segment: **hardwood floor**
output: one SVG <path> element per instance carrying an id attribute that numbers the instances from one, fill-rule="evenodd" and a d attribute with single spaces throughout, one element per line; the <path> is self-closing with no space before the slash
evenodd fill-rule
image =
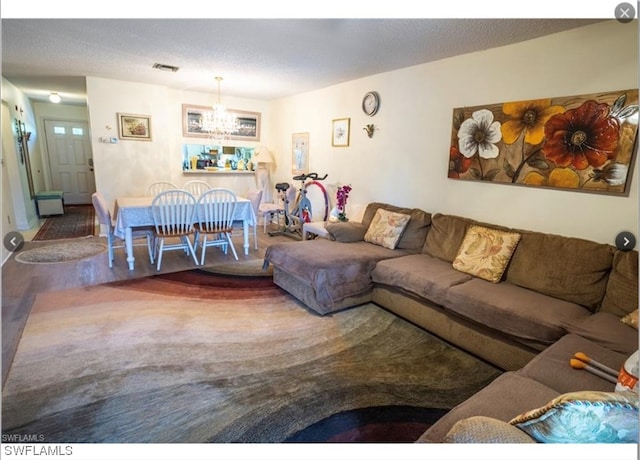
<path id="1" fill-rule="evenodd" d="M 35 298 L 40 293 L 105 283 L 193 269 L 197 268 L 190 257 L 186 257 L 182 251 L 168 251 L 163 256 L 161 270 L 157 271 L 149 262 L 146 246 L 136 246 L 134 250 L 136 265 L 134 272 L 128 269 L 123 249 L 116 249 L 113 269 L 108 268 L 107 252 L 75 262 L 47 264 L 27 264 L 16 261 L 13 253 L 2 266 L 2 383 L 4 383 L 26 322 Z M 233 239 L 240 260 L 263 259 L 266 248 L 275 242 L 295 242 L 296 240 L 282 235 L 272 236 L 262 233 L 262 226 L 258 227 L 258 250 L 254 249 L 253 234 L 250 238 L 251 247 L 248 256 L 243 252 L 241 229 Z M 206 266 L 228 258 L 230 263 L 235 263 L 231 251 L 226 255 L 221 251 L 210 248 L 207 252 Z M 54 240 L 52 241 L 27 241 L 21 251 L 71 240 Z M 91 241 L 106 243 L 106 238 L 95 236 L 81 239 Z"/>

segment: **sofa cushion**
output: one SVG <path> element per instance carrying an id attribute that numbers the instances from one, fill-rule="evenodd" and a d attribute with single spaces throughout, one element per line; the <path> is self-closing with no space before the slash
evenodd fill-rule
<path id="1" fill-rule="evenodd" d="M 609 271 L 613 260 L 613 247 L 603 244 L 581 239 L 541 233 L 524 231 L 506 273 L 506 281 L 538 292 L 584 306 L 594 312 L 601 304 L 604 294 Z"/>
<path id="2" fill-rule="evenodd" d="M 327 222 L 325 227 L 331 238 L 339 242 L 346 243 L 361 241 L 363 241 L 367 228 L 361 222 Z"/>
<path id="3" fill-rule="evenodd" d="M 576 369 L 572 368 L 569 361 L 576 353 L 580 352 L 585 354 L 592 359 L 615 370 L 620 369 L 628 355 L 624 353 L 613 351 L 586 338 L 573 334 L 567 334 L 537 355 L 518 372 L 522 376 L 533 379 L 561 393 L 586 390 L 607 391 L 614 391 L 615 384 L 585 370 Z"/>
<path id="4" fill-rule="evenodd" d="M 467 282 L 451 287 L 448 291 L 446 300 L 443 305 L 446 309 L 471 320 L 515 337 L 547 345 L 556 341 L 567 332 L 560 324 L 588 316 L 589 312 L 581 306 L 505 282 L 496 284 L 475 278 Z"/>
<path id="5" fill-rule="evenodd" d="M 556 391 L 534 380 L 523 377 L 513 372 L 506 372 L 471 397 L 455 407 L 433 425 L 419 438 L 417 442 L 442 442 L 449 431 L 458 420 L 474 416 L 485 416 L 507 422 L 526 410 L 546 404 L 550 400 L 559 395 Z"/>
<path id="6" fill-rule="evenodd" d="M 432 216 L 431 223 L 431 227 L 426 237 L 425 245 L 423 251 L 433 257 L 449 262 L 453 262 L 457 255 L 460 246 L 466 234 L 468 227 L 475 221 L 460 217 L 441 214 L 438 213 Z"/>
<path id="7" fill-rule="evenodd" d="M 600 311 L 609 312 L 622 317 L 626 314 L 638 309 L 638 251 L 632 251 L 626 252 L 615 250 L 611 272 L 609 276 L 604 297 Z"/>
<path id="8" fill-rule="evenodd" d="M 372 273 L 372 282 L 384 284 L 400 288 L 441 305 L 445 301 L 447 291 L 450 287 L 472 279 L 470 275 L 454 270 L 449 263 L 425 254 L 414 254 L 378 262 Z"/>
<path id="9" fill-rule="evenodd" d="M 496 283 L 500 281 L 521 236 L 517 233 L 507 232 L 475 225 L 470 225 L 461 244 L 457 255 L 453 263 L 453 268 L 462 272 Z"/>
<path id="10" fill-rule="evenodd" d="M 397 244 L 397 248 L 402 249 L 413 249 L 418 250 L 422 248 L 431 223 L 431 214 L 416 208 L 405 208 L 378 202 L 367 204 L 362 220 L 362 224 L 366 230 L 369 226 L 378 209 L 382 209 L 393 212 L 405 214 L 409 214 L 411 218 Z"/>
<path id="11" fill-rule="evenodd" d="M 408 250 L 391 250 L 365 242 L 339 243 L 322 238 L 309 241 L 299 242 L 276 243 L 268 247 L 265 253 L 265 261 L 292 275 L 306 284 L 314 290 L 317 302 L 331 311 L 336 304 L 348 297 L 361 294 L 372 288 L 371 272 L 379 260 L 401 256 L 409 254 Z"/>
<path id="12" fill-rule="evenodd" d="M 364 241 L 390 249 L 395 249 L 401 236 L 405 229 L 411 217 L 410 215 L 388 211 L 379 207 L 364 236 Z"/>
<path id="13" fill-rule="evenodd" d="M 489 417 L 481 416 L 475 416 L 457 421 L 444 438 L 444 443 L 504 443 L 508 444 L 521 443 L 535 443 L 536 441 L 524 432 L 509 423 Z"/>
<path id="14" fill-rule="evenodd" d="M 541 407 L 530 410 L 514 418 L 510 423 L 524 431 L 539 442 L 548 443 L 638 443 L 638 417 L 639 413 L 638 400 L 638 395 L 630 392 L 617 393 L 613 392 L 581 391 L 562 394 Z"/>
<path id="15" fill-rule="evenodd" d="M 629 355 L 634 351 L 638 349 L 638 331 L 635 329 L 622 323 L 619 317 L 610 313 L 600 311 L 600 312 L 581 318 L 571 320 L 563 319 L 559 324 L 569 333 L 576 334 L 586 338 L 602 346 L 611 350 Z"/>

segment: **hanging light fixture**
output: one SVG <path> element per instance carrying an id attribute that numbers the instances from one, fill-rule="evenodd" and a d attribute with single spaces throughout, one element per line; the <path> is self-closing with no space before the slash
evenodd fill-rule
<path id="1" fill-rule="evenodd" d="M 50 102 L 55 103 L 59 103 L 61 102 L 61 98 L 60 95 L 56 92 L 51 92 L 49 96 L 49 98 Z"/>
<path id="2" fill-rule="evenodd" d="M 214 104 L 212 111 L 205 113 L 203 121 L 203 130 L 211 134 L 212 138 L 217 139 L 223 139 L 236 131 L 237 127 L 236 117 L 233 113 L 227 112 L 226 107 L 221 104 L 220 91 L 220 84 L 223 78 L 218 76 L 214 78 L 217 82 L 218 88 L 218 100 L 216 104 Z"/>

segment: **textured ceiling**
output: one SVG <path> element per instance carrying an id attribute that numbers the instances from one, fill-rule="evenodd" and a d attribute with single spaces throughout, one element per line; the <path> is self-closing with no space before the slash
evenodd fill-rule
<path id="1" fill-rule="evenodd" d="M 85 103 L 84 76 L 90 76 L 161 85 L 177 89 L 216 92 L 215 76 L 223 76 L 222 94 L 268 100 L 317 89 L 366 76 L 458 55 L 514 43 L 598 22 L 593 19 L 2 19 L 2 75 L 33 99 L 42 101 L 50 91 L 58 91 L 67 102 Z M 159 71 L 151 67 L 155 62 L 180 67 L 177 73 Z"/>

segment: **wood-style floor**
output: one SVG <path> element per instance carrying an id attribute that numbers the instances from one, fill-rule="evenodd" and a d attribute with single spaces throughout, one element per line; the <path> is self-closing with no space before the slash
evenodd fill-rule
<path id="1" fill-rule="evenodd" d="M 113 269 L 108 267 L 108 257 L 106 252 L 94 257 L 72 262 L 49 264 L 28 264 L 17 262 L 14 253 L 2 266 L 2 383 L 4 383 L 36 295 L 45 292 L 93 285 L 197 268 L 190 257 L 185 256 L 182 251 L 170 251 L 164 253 L 160 272 L 150 264 L 146 247 L 144 245 L 133 248 L 136 259 L 135 270 L 129 271 L 123 249 L 116 249 Z M 266 248 L 276 242 L 293 242 L 297 240 L 281 235 L 271 236 L 263 233 L 262 226 L 258 226 L 258 250 L 254 249 L 253 235 L 250 236 L 250 248 L 248 256 L 244 254 L 241 229 L 233 239 L 240 260 L 263 259 Z M 235 262 L 230 250 L 226 256 L 222 251 L 211 248 L 207 251 L 206 265 L 220 262 L 221 258 L 227 258 L 231 264 Z M 26 242 L 21 251 L 70 240 L 42 241 Z M 88 241 L 107 243 L 105 237 L 88 237 Z"/>

